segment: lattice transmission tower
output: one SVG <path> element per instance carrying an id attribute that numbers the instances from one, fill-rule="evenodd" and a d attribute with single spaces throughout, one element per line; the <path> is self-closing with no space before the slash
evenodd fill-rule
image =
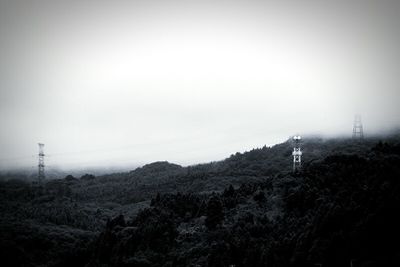
<path id="1" fill-rule="evenodd" d="M 361 119 L 361 115 L 357 114 L 356 114 L 354 119 L 353 130 L 352 138 L 355 140 L 362 140 L 364 138 L 363 129 L 362 121 Z"/>
<path id="2" fill-rule="evenodd" d="M 38 143 L 39 147 L 38 162 L 38 183 L 41 184 L 45 178 L 45 171 L 44 166 L 45 168 L 44 159 L 44 155 L 45 157 L 44 150 L 44 144 L 40 143 Z"/>
<path id="3" fill-rule="evenodd" d="M 293 172 L 297 171 L 297 170 L 301 169 L 301 158 L 302 154 L 301 147 L 301 136 L 299 135 L 297 135 L 293 137 L 294 144 L 293 153 L 292 151 L 293 159 Z"/>

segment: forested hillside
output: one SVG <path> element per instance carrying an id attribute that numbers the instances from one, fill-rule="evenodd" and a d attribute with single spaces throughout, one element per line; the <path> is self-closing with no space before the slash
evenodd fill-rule
<path id="1" fill-rule="evenodd" d="M 41 186 L 14 180 L 0 183 L 0 255 L 9 266 L 264 266 L 350 266 L 397 266 L 400 262 L 400 247 L 396 242 L 400 236 L 399 223 L 395 211 L 400 208 L 400 152 L 399 137 L 367 139 L 359 143 L 346 139 L 330 139 L 308 138 L 303 141 L 304 166 L 301 172 L 291 173 L 291 141 L 271 147 L 265 147 L 233 155 L 223 161 L 187 167 L 163 162 L 152 163 L 127 173 L 118 173 L 97 177 L 88 174 L 78 178 L 71 176 L 48 182 Z"/>

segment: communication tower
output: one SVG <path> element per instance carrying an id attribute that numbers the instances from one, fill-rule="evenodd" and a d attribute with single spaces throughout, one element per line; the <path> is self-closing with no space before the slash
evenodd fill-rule
<path id="1" fill-rule="evenodd" d="M 292 153 L 293 157 L 293 173 L 301 168 L 301 159 L 302 153 L 300 144 L 301 140 L 301 136 L 299 135 L 295 135 L 293 138 L 294 144 L 294 148 Z"/>
<path id="2" fill-rule="evenodd" d="M 361 115 L 357 114 L 356 114 L 354 119 L 353 130 L 352 138 L 355 140 L 362 140 L 364 137 L 363 131 L 363 127 L 361 119 Z"/>
<path id="3" fill-rule="evenodd" d="M 38 143 L 39 147 L 39 151 L 38 158 L 39 159 L 38 166 L 38 180 L 39 184 L 41 184 L 45 178 L 45 174 L 44 167 L 45 167 L 44 162 L 44 152 L 43 147 L 44 149 L 44 144 L 40 143 Z"/>

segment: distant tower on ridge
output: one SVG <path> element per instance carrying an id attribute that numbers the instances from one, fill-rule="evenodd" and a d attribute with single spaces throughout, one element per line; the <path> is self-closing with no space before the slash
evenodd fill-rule
<path id="1" fill-rule="evenodd" d="M 38 181 L 40 185 L 45 178 L 45 174 L 44 167 L 45 167 L 44 162 L 44 152 L 43 147 L 44 149 L 44 144 L 40 143 L 38 143 L 39 147 L 39 152 L 38 156 L 39 160 L 38 165 Z"/>
<path id="2" fill-rule="evenodd" d="M 300 169 L 301 167 L 301 159 L 302 153 L 300 144 L 301 140 L 301 136 L 299 135 L 297 135 L 293 137 L 294 144 L 294 148 L 292 153 L 293 157 L 293 172 Z"/>
<path id="3" fill-rule="evenodd" d="M 356 114 L 354 119 L 353 130 L 352 138 L 355 140 L 362 140 L 364 137 L 363 131 L 363 127 L 361 119 L 361 115 L 357 114 Z"/>

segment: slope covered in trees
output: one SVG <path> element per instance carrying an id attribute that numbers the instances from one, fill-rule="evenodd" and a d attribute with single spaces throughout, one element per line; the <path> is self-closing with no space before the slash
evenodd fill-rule
<path id="1" fill-rule="evenodd" d="M 400 207 L 400 150 L 399 139 L 394 136 L 381 142 L 377 139 L 368 139 L 363 142 L 341 139 L 326 140 L 313 138 L 306 139 L 303 144 L 305 164 L 302 172 L 291 173 L 291 142 L 235 154 L 223 161 L 187 167 L 163 162 L 152 163 L 128 173 L 119 173 L 98 177 L 86 175 L 79 179 L 69 176 L 63 179 L 48 182 L 40 188 L 23 182 L 11 181 L 0 183 L 0 248 L 2 260 L 9 266 L 263 266 L 349 266 L 351 261 L 354 266 L 395 266 L 399 264 L 400 248 L 396 243 L 400 236 L 399 223 L 395 212 Z"/>

